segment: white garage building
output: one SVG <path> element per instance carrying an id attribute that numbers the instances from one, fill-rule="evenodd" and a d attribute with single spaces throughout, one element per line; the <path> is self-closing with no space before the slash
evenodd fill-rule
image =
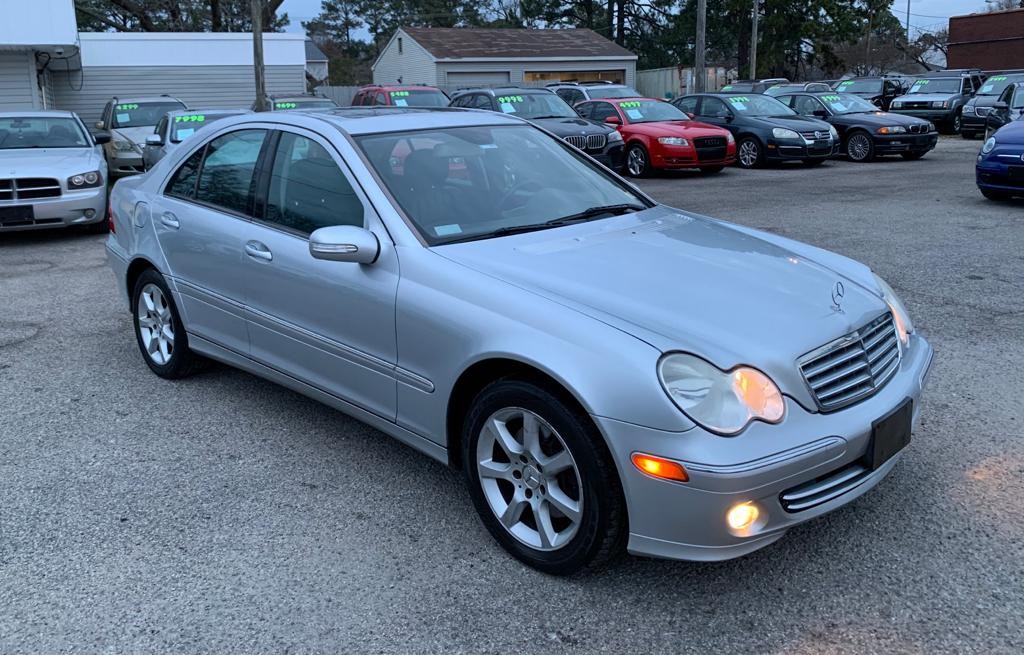
<path id="1" fill-rule="evenodd" d="M 4 20 L 0 21 L 0 111 L 54 108 L 76 111 L 88 125 L 96 121 L 106 101 L 113 97 L 171 95 L 194 107 L 213 108 L 249 107 L 255 98 L 252 33 L 78 33 L 72 0 L 34 0 L 4 3 Z M 306 40 L 303 34 L 269 33 L 264 35 L 264 56 L 267 92 L 279 94 L 300 94 L 306 90 Z"/>
<path id="2" fill-rule="evenodd" d="M 427 84 L 451 90 L 467 86 L 496 85 L 516 85 L 539 86 L 550 82 L 604 80 L 634 85 L 637 57 L 629 51 L 589 29 L 416 28 L 403 26 L 392 36 L 372 67 L 374 84 Z"/>

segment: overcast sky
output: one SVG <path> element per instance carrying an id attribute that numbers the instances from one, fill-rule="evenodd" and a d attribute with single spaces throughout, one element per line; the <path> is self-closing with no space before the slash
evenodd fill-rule
<path id="1" fill-rule="evenodd" d="M 950 16 L 984 11 L 986 5 L 984 0 L 911 0 L 910 9 L 910 21 L 912 32 L 920 30 L 933 31 L 946 27 Z M 301 21 L 310 19 L 320 13 L 321 0 L 285 0 L 281 9 L 288 13 L 292 23 L 288 31 L 301 31 Z M 893 11 L 902 23 L 906 21 L 907 0 L 895 0 Z"/>

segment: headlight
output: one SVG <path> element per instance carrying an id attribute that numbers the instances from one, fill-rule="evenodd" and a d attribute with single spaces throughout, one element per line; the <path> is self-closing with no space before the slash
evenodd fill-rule
<path id="1" fill-rule="evenodd" d="M 962 112 L 963 115 L 976 115 L 975 107 L 972 105 L 964 105 Z"/>
<path id="2" fill-rule="evenodd" d="M 907 132 L 907 128 L 903 126 L 890 126 L 878 128 L 878 134 L 903 134 Z"/>
<path id="3" fill-rule="evenodd" d="M 123 152 L 134 152 L 137 150 L 134 144 L 128 141 L 120 140 L 113 140 L 112 143 L 113 147 L 116 151 Z"/>
<path id="4" fill-rule="evenodd" d="M 622 137 L 620 133 L 616 130 L 612 130 L 612 131 L 608 133 L 606 138 L 608 142 L 615 143 L 613 142 L 618 142 L 622 141 Z"/>
<path id="5" fill-rule="evenodd" d="M 838 140 L 839 136 L 838 132 L 835 127 L 830 125 L 829 127 L 829 131 L 830 135 L 833 140 Z"/>
<path id="6" fill-rule="evenodd" d="M 753 419 L 777 424 L 783 417 L 785 406 L 782 394 L 772 380 L 758 370 L 743 365 L 725 373 L 699 357 L 682 353 L 673 353 L 663 356 L 658 365 L 658 374 L 663 387 L 677 407 L 693 420 L 709 430 L 725 435 L 740 433 Z"/>
<path id="7" fill-rule="evenodd" d="M 898 109 L 902 107 L 902 103 L 897 101 L 895 101 L 891 103 L 891 109 Z"/>
<path id="8" fill-rule="evenodd" d="M 915 330 L 905 307 L 893 290 L 884 280 L 877 275 L 874 275 L 875 279 L 881 290 L 883 298 L 887 304 L 893 316 L 897 332 L 900 340 L 905 348 L 909 342 L 909 334 Z"/>
<path id="9" fill-rule="evenodd" d="M 994 149 L 996 145 L 996 141 L 995 136 L 991 136 L 986 140 L 981 149 L 982 154 L 988 154 Z"/>
<path id="10" fill-rule="evenodd" d="M 800 135 L 796 131 L 784 128 L 774 128 L 772 131 L 773 137 L 779 139 L 799 139 Z"/>
<path id="11" fill-rule="evenodd" d="M 688 146 L 689 142 L 685 138 L 679 137 L 658 137 L 658 142 L 664 145 L 683 146 Z"/>
<path id="12" fill-rule="evenodd" d="M 732 134 L 731 132 L 726 132 L 726 136 L 727 144 L 733 144 L 735 143 L 735 139 Z"/>
<path id="13" fill-rule="evenodd" d="M 82 174 L 75 175 L 67 179 L 67 186 L 69 190 L 92 188 L 103 185 L 102 175 L 97 171 L 90 171 Z"/>
<path id="14" fill-rule="evenodd" d="M 947 101 L 933 101 L 931 104 L 932 108 L 946 108 L 948 104 Z"/>

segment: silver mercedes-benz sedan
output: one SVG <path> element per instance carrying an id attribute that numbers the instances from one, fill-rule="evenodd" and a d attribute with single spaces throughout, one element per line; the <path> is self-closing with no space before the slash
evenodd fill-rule
<path id="1" fill-rule="evenodd" d="M 107 168 L 101 147 L 110 138 L 105 135 L 92 136 L 76 114 L 65 111 L 29 111 L 25 112 L 0 112 L 0 232 L 80 225 L 106 230 L 107 192 L 106 188 Z"/>
<path id="2" fill-rule="evenodd" d="M 221 120 L 157 164 L 147 175 L 119 181 L 111 196 L 114 226 L 106 247 L 145 362 L 159 377 L 181 378 L 212 357 L 321 400 L 464 472 L 469 492 L 486 528 L 513 556 L 543 571 L 564 575 L 605 561 L 625 548 L 636 554 L 695 560 L 723 560 L 763 548 L 800 523 L 835 509 L 864 494 L 892 470 L 910 438 L 933 353 L 891 288 L 861 263 L 788 239 L 663 206 L 553 135 L 512 117 L 490 112 L 372 108 L 251 115 Z"/>

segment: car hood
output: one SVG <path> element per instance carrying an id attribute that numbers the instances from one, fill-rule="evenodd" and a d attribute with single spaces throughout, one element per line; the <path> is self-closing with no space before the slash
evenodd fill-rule
<path id="1" fill-rule="evenodd" d="M 126 140 L 144 147 L 146 138 L 150 135 L 154 133 L 154 126 L 141 126 L 139 127 L 133 127 L 117 128 L 112 130 L 112 139 L 117 140 Z"/>
<path id="2" fill-rule="evenodd" d="M 527 119 L 532 123 L 541 127 L 561 137 L 576 135 L 603 134 L 608 133 L 613 129 L 581 118 L 565 117 L 555 118 Z"/>
<path id="3" fill-rule="evenodd" d="M 708 136 L 725 136 L 727 131 L 719 127 L 695 121 L 666 121 L 646 123 L 636 123 L 630 124 L 626 127 L 630 132 L 646 134 L 650 136 L 679 136 L 689 138 Z"/>
<path id="4" fill-rule="evenodd" d="M 762 238 L 757 231 L 659 206 L 642 212 L 555 229 L 438 247 L 434 251 L 471 269 L 554 300 L 633 335 L 662 350 L 683 350 L 703 356 L 724 369 L 744 362 L 758 367 L 795 388 L 803 388 L 793 363 L 802 354 L 850 332 L 887 310 L 866 267 L 828 252 L 806 246 L 803 253 L 786 247 L 785 239 Z M 833 306 L 833 294 L 838 282 L 844 287 L 838 312 Z M 846 263 L 844 272 L 825 263 L 830 258 Z"/>
<path id="5" fill-rule="evenodd" d="M 871 112 L 844 114 L 837 115 L 835 118 L 846 123 L 881 127 L 884 126 L 906 126 L 924 123 L 924 120 L 898 114 L 882 111 Z"/>
<path id="6" fill-rule="evenodd" d="M 948 101 L 960 94 L 954 93 L 919 93 L 915 94 L 905 95 L 895 99 L 894 101 L 905 102 L 923 102 L 944 101 Z"/>
<path id="7" fill-rule="evenodd" d="M 62 180 L 79 173 L 105 169 L 102 156 L 94 147 L 77 148 L 0 149 L 0 177 L 56 177 Z"/>
<path id="8" fill-rule="evenodd" d="M 779 127 L 800 131 L 813 130 L 817 130 L 828 131 L 830 126 L 827 122 L 817 119 L 798 115 L 792 116 L 764 117 L 749 117 L 746 119 L 769 129 Z"/>
<path id="9" fill-rule="evenodd" d="M 1024 145 L 1024 120 L 1015 120 L 1001 127 L 995 134 L 998 143 L 1005 144 Z"/>

